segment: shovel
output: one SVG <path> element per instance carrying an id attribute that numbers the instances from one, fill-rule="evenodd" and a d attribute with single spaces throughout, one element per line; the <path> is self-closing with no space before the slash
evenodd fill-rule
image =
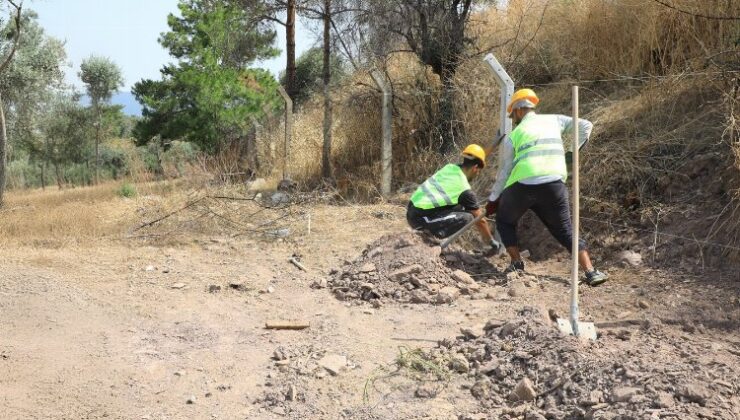
<path id="1" fill-rule="evenodd" d="M 556 320 L 558 328 L 564 335 L 573 335 L 580 338 L 584 338 L 592 340 L 596 340 L 597 336 L 594 324 L 589 322 L 579 322 L 578 288 L 579 280 L 578 244 L 579 240 L 579 158 L 578 106 L 578 86 L 573 86 L 573 124 L 574 130 L 572 173 L 573 181 L 573 216 L 572 267 L 571 290 L 571 298 L 570 319 L 559 318 Z"/>

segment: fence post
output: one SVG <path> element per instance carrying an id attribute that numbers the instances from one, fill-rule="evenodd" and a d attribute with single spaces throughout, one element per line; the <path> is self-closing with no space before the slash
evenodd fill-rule
<path id="1" fill-rule="evenodd" d="M 288 169 L 290 166 L 288 162 L 290 157 L 290 149 L 293 121 L 293 103 L 290 97 L 282 86 L 278 86 L 279 92 L 285 102 L 285 139 L 284 152 L 283 175 L 283 180 L 289 180 L 290 177 Z"/>
<path id="2" fill-rule="evenodd" d="M 579 325 L 578 321 L 579 317 L 578 291 L 579 261 L 579 225 L 580 209 L 579 194 L 580 190 L 579 181 L 579 107 L 579 93 L 578 86 L 572 86 L 573 125 L 573 129 L 572 162 L 573 201 L 573 217 L 572 255 L 571 302 L 570 315 L 570 319 L 574 335 L 579 337 Z"/>
<path id="3" fill-rule="evenodd" d="M 247 147 L 247 161 L 250 169 L 256 172 L 259 168 L 258 149 L 257 145 L 258 143 L 258 138 L 261 126 L 261 125 L 257 119 L 253 114 L 250 118 L 252 125 L 248 138 Z"/>
<path id="4" fill-rule="evenodd" d="M 372 70 L 371 76 L 378 87 L 383 93 L 382 104 L 382 132 L 381 155 L 381 194 L 385 197 L 389 196 L 391 192 L 392 178 L 392 121 L 391 98 L 391 92 L 383 74 L 377 70 Z"/>
<path id="5" fill-rule="evenodd" d="M 512 122 L 508 115 L 507 109 L 508 103 L 513 95 L 514 91 L 514 82 L 493 54 L 488 54 L 484 59 L 490 67 L 501 89 L 500 108 L 500 130 L 499 135 L 503 140 L 503 136 L 509 134 L 512 129 Z"/>

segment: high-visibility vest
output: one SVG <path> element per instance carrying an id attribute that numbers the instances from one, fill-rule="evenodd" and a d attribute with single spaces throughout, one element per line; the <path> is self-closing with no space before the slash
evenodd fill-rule
<path id="1" fill-rule="evenodd" d="M 512 171 L 506 183 L 507 187 L 523 179 L 537 176 L 556 175 L 560 176 L 565 183 L 567 179 L 567 169 L 565 159 L 564 147 L 561 135 L 561 127 L 555 115 L 544 115 L 532 114 L 524 119 L 512 132 L 510 136 L 515 153 Z"/>
<path id="2" fill-rule="evenodd" d="M 448 164 L 437 172 L 418 187 L 411 197 L 411 201 L 414 207 L 425 210 L 447 206 L 457 205 L 459 197 L 464 191 L 471 189 L 468 181 L 460 166 L 456 164 Z"/>

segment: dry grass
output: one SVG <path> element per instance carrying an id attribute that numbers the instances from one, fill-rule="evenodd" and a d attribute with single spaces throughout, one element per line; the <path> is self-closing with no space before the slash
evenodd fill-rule
<path id="1" fill-rule="evenodd" d="M 128 230 L 137 219 L 137 210 L 143 202 L 153 195 L 168 194 L 176 187 L 172 182 L 135 184 L 138 194 L 136 198 L 123 198 L 119 196 L 121 182 L 111 182 L 95 186 L 59 190 L 55 188 L 18 191 L 13 191 L 6 194 L 6 202 L 0 212 L 0 243 L 4 248 L 18 245 L 40 247 L 60 247 L 72 245 L 94 246 L 100 239 L 118 239 Z"/>

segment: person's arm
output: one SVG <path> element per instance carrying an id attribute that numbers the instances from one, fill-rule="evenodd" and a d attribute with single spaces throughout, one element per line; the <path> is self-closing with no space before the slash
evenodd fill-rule
<path id="1" fill-rule="evenodd" d="M 469 212 L 476 218 L 482 214 L 484 210 L 479 207 L 477 195 L 471 190 L 466 190 L 459 196 L 458 202 L 464 210 Z M 492 242 L 493 238 L 491 231 L 485 218 L 481 218 L 476 224 L 476 227 L 481 236 L 484 241 L 489 244 Z"/>
<path id="2" fill-rule="evenodd" d="M 507 136 L 501 144 L 499 158 L 499 169 L 491 192 L 488 199 L 489 202 L 494 202 L 499 198 L 505 187 L 507 181 L 513 169 L 514 152 L 512 140 Z"/>
<path id="3" fill-rule="evenodd" d="M 579 151 L 587 143 L 590 137 L 593 128 L 593 124 L 588 120 L 579 117 L 579 122 L 578 126 L 579 132 Z M 560 126 L 562 135 L 572 135 L 573 131 L 573 118 L 565 115 L 559 115 L 557 116 Z"/>
<path id="4" fill-rule="evenodd" d="M 476 222 L 476 227 L 483 241 L 488 244 L 492 244 L 494 239 L 489 226 L 487 219 L 483 217 Z M 478 208 L 470 211 L 473 216 L 477 218 L 481 215 L 484 210 Z"/>

